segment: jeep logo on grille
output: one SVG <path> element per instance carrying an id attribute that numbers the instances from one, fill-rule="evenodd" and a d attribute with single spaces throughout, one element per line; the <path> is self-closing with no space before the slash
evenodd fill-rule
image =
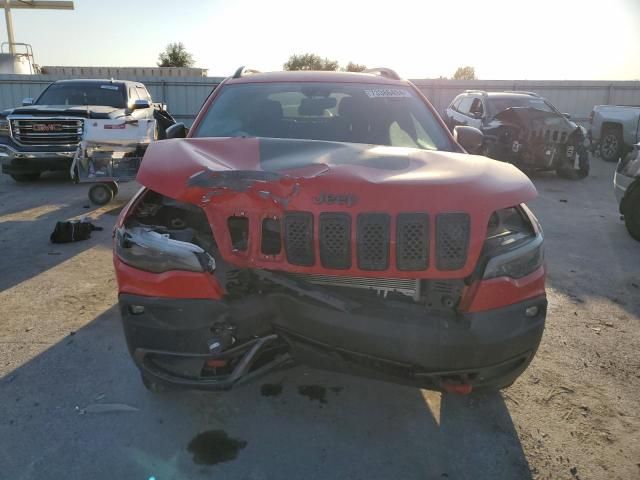
<path id="1" fill-rule="evenodd" d="M 323 192 L 321 192 L 318 196 L 313 198 L 314 204 L 339 205 L 345 205 L 349 207 L 354 206 L 357 202 L 357 197 L 352 194 L 334 194 Z"/>
<path id="2" fill-rule="evenodd" d="M 36 123 L 32 125 L 32 130 L 35 132 L 60 132 L 63 130 L 63 126 L 59 124 L 49 123 Z"/>

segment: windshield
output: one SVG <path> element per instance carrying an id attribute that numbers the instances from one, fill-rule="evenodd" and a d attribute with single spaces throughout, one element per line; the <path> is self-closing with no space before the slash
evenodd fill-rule
<path id="1" fill-rule="evenodd" d="M 193 136 L 198 137 L 254 136 L 263 137 L 320 140 L 418 148 L 432 150 L 454 150 L 453 146 L 448 136 L 426 104 L 409 87 L 348 83 L 258 83 L 225 86 L 212 104 Z"/>
<path id="2" fill-rule="evenodd" d="M 532 108 L 547 112 L 557 112 L 554 108 L 544 100 L 536 97 L 522 96 L 512 96 L 514 97 L 490 98 L 488 102 L 489 116 L 493 117 L 497 114 L 509 108 L 518 107 Z"/>
<path id="3" fill-rule="evenodd" d="M 75 83 L 71 84 L 53 84 L 47 88 L 35 103 L 41 105 L 67 105 L 71 106 L 82 105 L 108 106 L 118 108 L 126 108 L 126 102 L 123 87 L 121 86 L 108 83 L 102 84 L 94 83 L 88 84 Z"/>

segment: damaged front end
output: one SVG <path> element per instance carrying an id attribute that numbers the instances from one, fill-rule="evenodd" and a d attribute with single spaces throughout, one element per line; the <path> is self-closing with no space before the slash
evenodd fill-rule
<path id="1" fill-rule="evenodd" d="M 556 111 L 544 111 L 530 107 L 510 107 L 494 116 L 485 129 L 485 153 L 489 157 L 511 163 L 526 171 L 556 171 L 562 178 L 579 179 L 586 177 L 589 172 L 588 140 L 586 130 Z"/>
<path id="2" fill-rule="evenodd" d="M 428 388 L 449 390 L 508 386 L 529 364 L 541 338 L 546 309 L 541 231 L 534 217 L 522 203 L 535 193 L 519 172 L 507 165 L 490 161 L 489 168 L 500 169 L 502 186 L 470 176 L 463 186 L 455 163 L 469 159 L 466 155 L 450 158 L 438 154 L 389 149 L 375 150 L 327 142 L 313 142 L 314 156 L 323 162 L 302 162 L 309 143 L 262 139 L 233 139 L 174 143 L 149 149 L 189 148 L 201 162 L 191 168 L 176 167 L 173 182 L 155 174 L 163 166 L 144 161 L 139 180 L 147 185 L 121 214 L 115 233 L 114 261 L 119 285 L 119 302 L 129 350 L 147 382 L 201 389 L 227 389 L 267 373 L 299 363 Z M 426 204 L 430 189 L 436 198 L 452 188 L 438 171 L 444 164 L 466 194 L 431 202 L 431 212 L 415 206 Z M 291 169 L 268 169 L 268 159 L 277 159 L 279 166 L 287 150 L 300 164 Z M 487 196 L 483 188 L 491 188 L 495 195 L 483 203 L 472 199 Z M 252 148 L 262 169 L 249 168 Z M 221 158 L 229 151 L 245 151 L 237 158 Z M 234 162 L 245 169 L 225 169 Z M 404 182 L 404 193 L 398 193 L 398 181 Z M 169 150 L 166 158 L 181 158 Z M 364 154 L 369 166 L 357 161 Z"/>

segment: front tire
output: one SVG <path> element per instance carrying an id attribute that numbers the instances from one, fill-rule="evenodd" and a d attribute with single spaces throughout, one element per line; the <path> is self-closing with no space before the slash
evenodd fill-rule
<path id="1" fill-rule="evenodd" d="M 586 149 L 580 149 L 577 154 L 579 159 L 578 162 L 578 169 L 573 168 L 573 165 L 563 165 L 557 168 L 556 172 L 559 177 L 571 180 L 580 180 L 585 178 L 589 175 L 590 167 L 589 155 Z"/>
<path id="2" fill-rule="evenodd" d="M 625 225 L 631 237 L 640 242 L 640 188 L 634 188 L 629 197 L 624 199 L 625 204 L 625 208 L 623 212 Z"/>
<path id="3" fill-rule="evenodd" d="M 621 133 L 616 129 L 611 129 L 611 128 L 604 131 L 601 139 L 599 145 L 600 157 L 607 162 L 617 162 L 622 155 L 623 149 L 623 143 Z"/>
<path id="4" fill-rule="evenodd" d="M 14 181 L 21 183 L 37 181 L 40 177 L 41 173 L 29 173 L 25 174 L 12 174 L 10 175 Z"/>

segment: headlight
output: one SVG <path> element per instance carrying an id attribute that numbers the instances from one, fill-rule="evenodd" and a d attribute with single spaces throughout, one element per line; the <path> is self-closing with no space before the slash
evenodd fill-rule
<path id="1" fill-rule="evenodd" d="M 0 136 L 8 136 L 10 135 L 10 131 L 9 122 L 7 119 L 0 119 Z"/>
<path id="2" fill-rule="evenodd" d="M 174 270 L 179 270 L 197 272 L 213 271 L 215 267 L 215 259 L 200 247 L 192 243 L 171 239 L 168 235 L 157 232 L 147 227 L 136 227 L 128 228 L 120 227 L 116 233 L 116 253 L 123 262 L 138 269 L 158 273 Z"/>
<path id="3" fill-rule="evenodd" d="M 494 212 L 490 219 L 483 254 L 488 259 L 484 270 L 483 279 L 487 279 L 505 276 L 516 279 L 521 278 L 531 273 L 540 267 L 544 262 L 543 243 L 543 237 L 540 229 L 535 228 L 526 212 L 520 207 L 512 207 Z"/>

